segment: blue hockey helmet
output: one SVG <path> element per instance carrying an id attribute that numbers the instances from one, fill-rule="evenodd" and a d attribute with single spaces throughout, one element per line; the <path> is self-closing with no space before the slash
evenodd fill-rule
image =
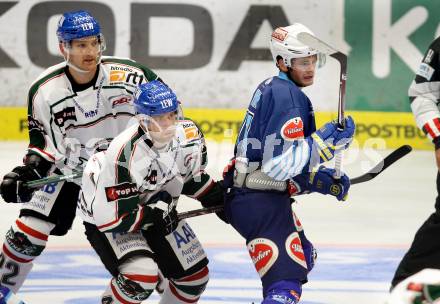
<path id="1" fill-rule="evenodd" d="M 97 20 L 88 12 L 83 10 L 78 10 L 80 11 L 68 12 L 63 14 L 58 23 L 57 32 L 57 37 L 60 42 L 68 42 L 75 39 L 80 39 L 85 37 L 94 36 L 101 36 L 101 29 L 99 24 Z"/>
<path id="2" fill-rule="evenodd" d="M 179 103 L 175 94 L 167 85 L 162 82 L 158 80 L 155 80 L 142 84 L 137 88 L 134 95 L 135 97 L 134 103 L 135 109 L 137 114 L 142 114 L 150 116 L 160 115 L 166 113 L 178 111 Z"/>

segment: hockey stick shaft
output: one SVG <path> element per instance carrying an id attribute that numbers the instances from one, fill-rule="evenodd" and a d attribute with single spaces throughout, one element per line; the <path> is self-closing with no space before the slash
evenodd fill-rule
<path id="1" fill-rule="evenodd" d="M 224 207 L 222 206 L 224 205 L 217 205 L 219 206 L 215 206 L 197 209 L 180 213 L 178 215 L 179 220 L 193 217 L 203 215 L 212 213 L 220 211 L 222 211 Z"/>
<path id="2" fill-rule="evenodd" d="M 82 171 L 77 171 L 73 173 L 66 175 L 54 175 L 40 179 L 27 182 L 25 185 L 30 188 L 38 188 L 51 183 L 57 183 L 63 181 L 69 181 L 82 177 Z"/>
<path id="3" fill-rule="evenodd" d="M 298 33 L 298 40 L 312 48 L 324 54 L 326 54 L 332 57 L 338 61 L 340 65 L 339 90 L 338 113 L 338 120 L 339 128 L 342 129 L 344 128 L 345 101 L 346 90 L 347 68 L 347 56 L 321 40 L 315 36 L 311 34 L 306 32 Z M 335 157 L 335 178 L 341 178 L 342 158 L 343 154 L 342 151 L 337 151 Z"/>
<path id="4" fill-rule="evenodd" d="M 345 107 L 346 86 L 347 72 L 347 56 L 340 52 L 338 52 L 331 55 L 330 56 L 336 59 L 340 64 L 340 80 L 339 91 L 338 114 L 338 123 L 340 128 L 344 129 Z M 342 165 L 343 151 L 337 151 L 335 158 L 335 177 L 340 179 L 341 175 Z"/>
<path id="5" fill-rule="evenodd" d="M 350 179 L 351 186 L 360 183 L 366 182 L 374 178 L 381 173 L 386 169 L 397 161 L 411 152 L 412 148 L 408 144 L 400 147 L 391 153 L 387 156 L 375 166 L 366 173 L 354 178 Z M 197 209 L 181 213 L 178 214 L 179 219 L 184 219 L 202 215 L 209 214 L 215 212 L 222 211 L 224 207 L 222 205 L 210 207 Z"/>

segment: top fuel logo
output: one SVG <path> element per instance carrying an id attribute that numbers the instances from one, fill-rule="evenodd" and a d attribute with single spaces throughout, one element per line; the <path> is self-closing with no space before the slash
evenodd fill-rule
<path id="1" fill-rule="evenodd" d="M 107 201 L 110 202 L 121 199 L 124 199 L 132 197 L 138 195 L 138 191 L 136 185 L 137 184 L 125 182 L 111 187 L 106 187 L 105 190 Z"/>

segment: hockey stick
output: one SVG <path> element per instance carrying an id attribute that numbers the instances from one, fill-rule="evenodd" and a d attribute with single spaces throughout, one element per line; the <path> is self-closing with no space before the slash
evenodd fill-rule
<path id="1" fill-rule="evenodd" d="M 405 156 L 412 151 L 412 147 L 409 145 L 403 145 L 388 155 L 383 159 L 375 166 L 367 172 L 357 177 L 350 179 L 351 185 L 357 184 L 369 181 L 373 179 L 380 174 L 390 166 L 397 161 Z M 197 209 L 185 212 L 179 213 L 178 218 L 180 219 L 184 219 L 201 215 L 209 214 L 223 210 L 223 205 L 209 207 Z M 57 181 L 71 179 L 76 178 L 80 176 L 80 172 L 78 172 L 73 174 L 64 176 L 56 176 Z M 43 183 L 43 180 L 47 180 L 48 178 L 44 179 L 33 181 L 34 182 L 40 182 L 38 187 L 48 183 Z"/>
<path id="2" fill-rule="evenodd" d="M 208 214 L 220 211 L 222 211 L 224 207 L 222 206 L 224 205 L 220 205 L 216 206 L 209 207 L 203 208 L 201 208 L 185 212 L 180 213 L 178 214 L 178 218 L 179 220 L 197 216 Z"/>
<path id="3" fill-rule="evenodd" d="M 352 185 L 370 181 L 394 163 L 412 151 L 412 147 L 408 145 L 403 145 L 391 153 L 383 159 L 375 166 L 365 173 L 357 177 L 350 179 L 351 186 Z M 188 218 L 220 211 L 223 210 L 223 205 L 197 209 L 185 212 L 179 213 L 179 219 L 184 219 Z"/>
<path id="4" fill-rule="evenodd" d="M 306 32 L 300 32 L 297 37 L 299 41 L 312 48 L 320 52 L 328 55 L 332 57 L 338 61 L 340 65 L 340 80 L 339 91 L 338 114 L 338 123 L 340 128 L 343 129 L 344 127 L 345 100 L 346 92 L 347 66 L 347 56 L 343 53 L 330 46 L 316 37 Z M 335 178 L 341 178 L 342 156 L 342 151 L 337 151 L 335 158 Z"/>
<path id="5" fill-rule="evenodd" d="M 47 184 L 60 182 L 63 181 L 69 181 L 78 178 L 82 177 L 82 171 L 75 171 L 74 173 L 66 175 L 55 175 L 36 180 L 30 181 L 24 185 L 30 188 L 38 188 Z"/>
<path id="6" fill-rule="evenodd" d="M 365 182 L 370 180 L 374 178 L 394 163 L 398 160 L 405 156 L 412 151 L 412 147 L 409 145 L 403 145 L 391 153 L 387 156 L 380 162 L 366 173 L 359 176 L 349 180 L 352 185 Z"/>

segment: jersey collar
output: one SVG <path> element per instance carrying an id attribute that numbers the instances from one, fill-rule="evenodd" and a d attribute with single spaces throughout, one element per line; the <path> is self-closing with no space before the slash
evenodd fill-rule
<path id="1" fill-rule="evenodd" d="M 280 71 L 279 72 L 278 78 L 279 76 L 279 78 L 287 81 L 293 84 L 301 90 L 302 90 L 302 87 L 298 86 L 288 75 L 287 73 Z"/>
<path id="2" fill-rule="evenodd" d="M 287 73 L 280 71 L 279 70 L 279 74 L 278 77 L 282 79 L 290 82 L 294 84 L 295 84 L 289 77 L 287 74 Z"/>
<path id="3" fill-rule="evenodd" d="M 78 84 L 74 79 L 69 70 L 69 66 L 66 65 L 65 70 L 66 77 L 69 79 L 73 92 L 78 92 L 83 91 L 93 86 L 94 87 L 96 87 L 96 83 L 98 78 L 99 73 L 100 75 L 100 70 L 99 65 L 92 80 L 87 83 L 83 84 Z"/>

